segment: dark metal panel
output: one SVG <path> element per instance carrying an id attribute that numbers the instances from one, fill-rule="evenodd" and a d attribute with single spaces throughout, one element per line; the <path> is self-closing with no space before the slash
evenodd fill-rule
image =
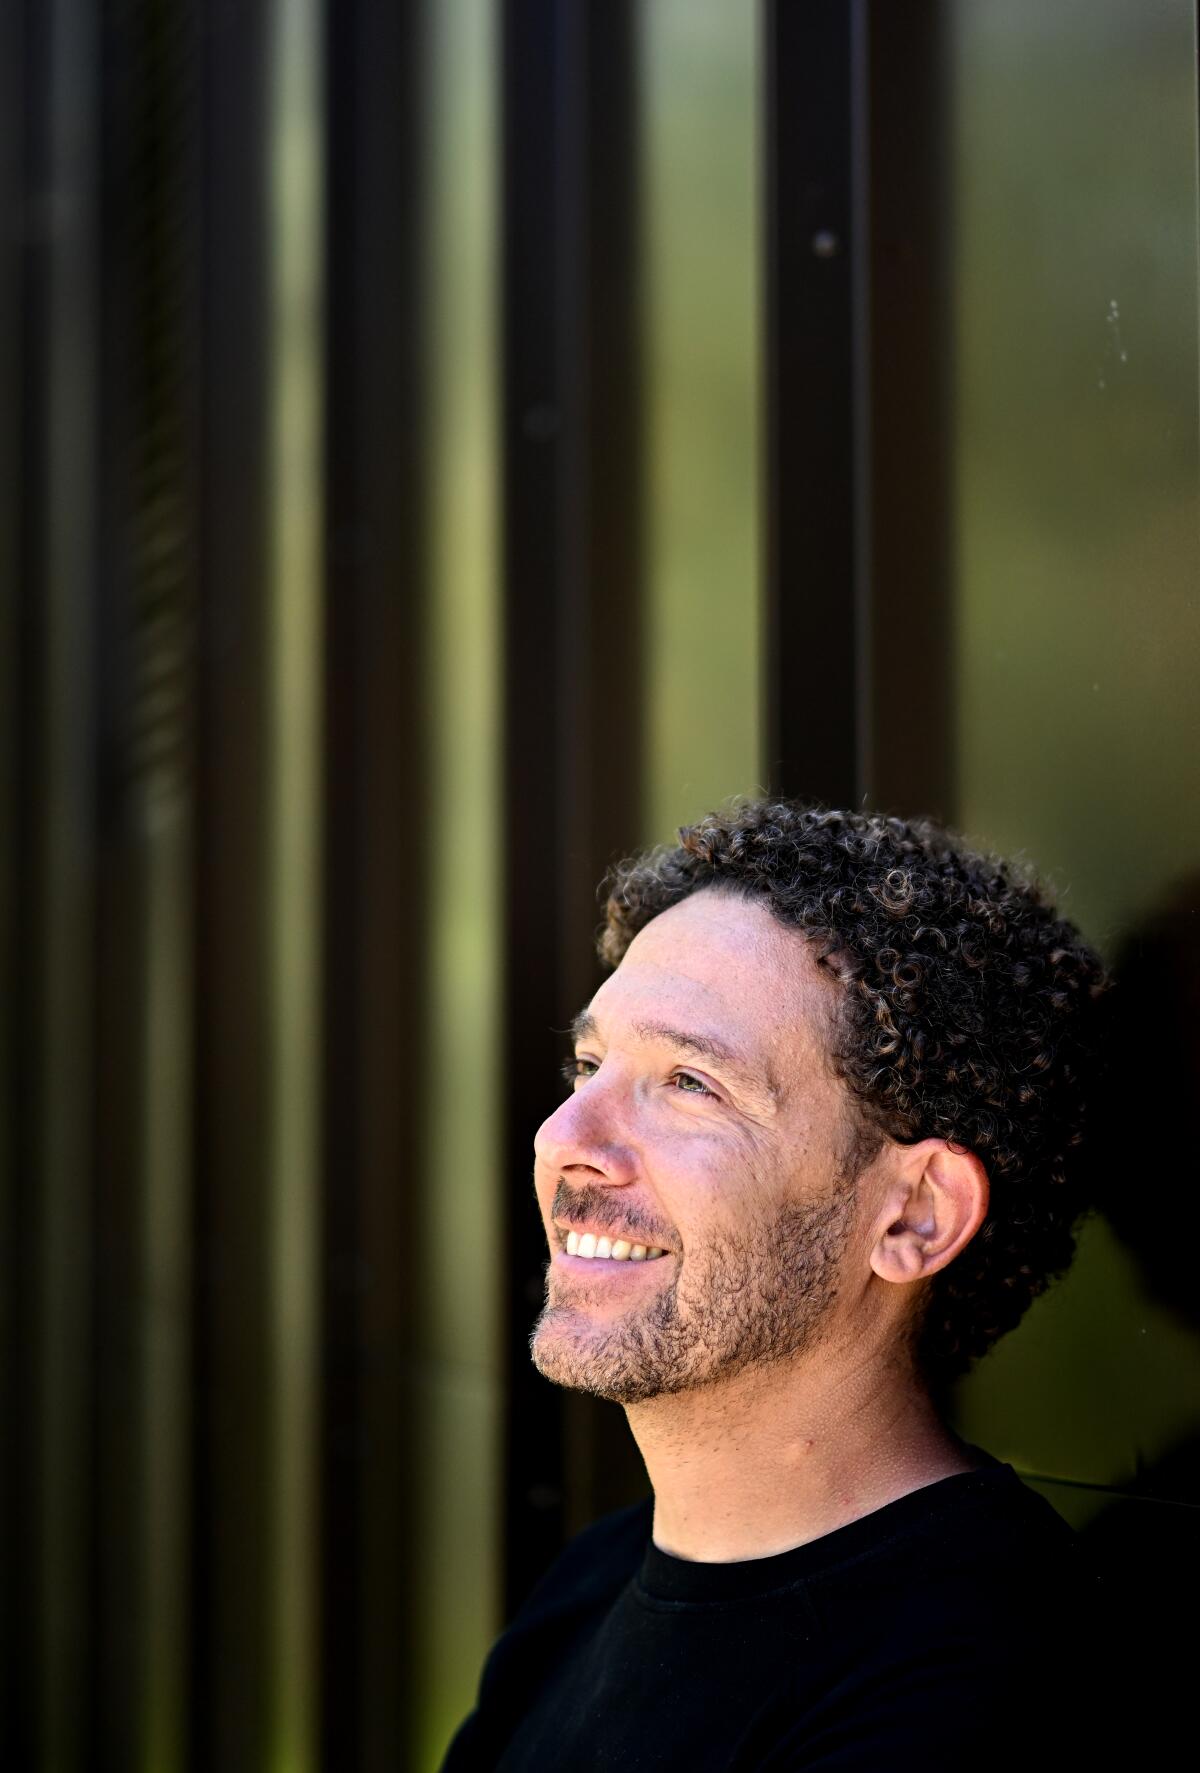
<path id="1" fill-rule="evenodd" d="M 127 394 L 131 369 L 122 324 L 137 276 L 130 249 L 141 220 L 133 193 L 134 146 L 130 128 L 137 55 L 131 36 L 110 25 L 101 43 L 102 155 L 99 226 L 102 260 L 99 347 L 97 694 L 96 1000 L 95 1005 L 95 1286 L 91 1330 L 98 1372 L 91 1431 L 96 1483 L 91 1495 L 93 1578 L 96 1603 L 86 1703 L 87 1728 L 100 1766 L 136 1759 L 137 1670 L 142 1586 L 138 1579 L 137 1524 L 145 1499 L 140 1495 L 137 1330 L 140 1258 L 137 1129 L 138 1020 L 144 995 L 139 936 L 145 921 L 136 851 L 127 838 L 123 790 L 128 772 L 122 728 L 130 699 L 128 627 L 123 606 L 128 587 L 121 567 L 129 539 L 125 475 L 133 418 Z M 123 1590 L 123 1606 L 105 1606 Z"/>
<path id="2" fill-rule="evenodd" d="M 532 1570 L 544 1566 L 562 1541 L 563 1517 L 561 1422 L 557 1400 L 529 1369 L 526 1338 L 541 1295 L 540 1230 L 529 1191 L 530 1138 L 555 1055 L 554 1028 L 563 1016 L 556 862 L 563 849 L 558 753 L 565 693 L 559 662 L 557 520 L 563 497 L 561 385 L 554 338 L 557 304 L 555 95 L 566 9 L 549 0 L 510 0 L 503 10 L 502 206 L 503 266 L 501 441 L 507 774 L 505 827 L 508 845 L 505 924 L 504 1051 L 507 1061 L 502 1175 L 507 1188 L 510 1299 L 507 1303 L 509 1363 L 504 1531 L 506 1592 L 510 1611 Z"/>
<path id="3" fill-rule="evenodd" d="M 596 884 L 607 863 L 628 851 L 640 830 L 642 711 L 640 664 L 643 433 L 640 422 L 641 332 L 637 11 L 632 0 L 589 0 L 562 9 L 562 38 L 553 98 L 553 164 L 557 205 L 552 227 L 556 294 L 553 347 L 560 387 L 558 448 L 562 497 L 551 515 L 557 548 L 556 607 L 560 626 L 556 752 L 564 847 L 561 859 L 563 956 L 568 1016 L 581 1006 L 597 980 L 590 934 L 597 919 Z"/>
<path id="4" fill-rule="evenodd" d="M 43 654 L 37 616 L 44 503 L 45 413 L 37 397 L 46 354 L 48 17 L 28 2 L 0 9 L 2 264 L 0 268 L 0 398 L 2 402 L 0 476 L 0 608 L 3 622 L 0 777 L 0 965 L 2 969 L 3 1064 L 0 1074 L 0 1430 L 8 1455 L 0 1463 L 0 1535 L 5 1579 L 0 1584 L 0 1693 L 4 1710 L 6 1751 L 15 1766 L 35 1766 L 37 1758 L 37 1615 L 34 1531 L 38 1488 L 33 1428 L 36 1412 L 36 1191 L 27 1184 L 37 1173 L 33 1104 L 36 1098 L 36 945 L 40 892 L 34 852 L 38 800 L 35 740 Z"/>
<path id="5" fill-rule="evenodd" d="M 543 1296 L 544 1240 L 529 1184 L 532 1134 L 554 1100 L 562 1030 L 597 979 L 591 951 L 597 877 L 636 832 L 640 753 L 636 618 L 639 567 L 636 186 L 634 10 L 623 4 L 561 6 L 550 0 L 509 0 L 503 11 L 502 199 L 503 239 L 503 576 L 505 599 L 506 836 L 504 1173 L 508 1190 L 509 1358 L 505 1515 L 506 1589 L 510 1609 L 560 1546 L 568 1516 L 561 1400 L 530 1367 L 527 1336 Z"/>
<path id="6" fill-rule="evenodd" d="M 860 693 L 869 704 L 860 785 L 874 807 L 904 813 L 926 812 L 949 820 L 955 816 L 954 734 L 952 721 L 951 496 L 948 429 L 954 350 L 947 288 L 954 221 L 947 135 L 946 0 L 915 0 L 899 8 L 878 0 L 870 7 L 867 75 L 868 169 L 866 190 L 870 329 L 865 357 L 870 407 L 868 472 L 870 541 L 867 652 L 871 677 Z"/>
<path id="7" fill-rule="evenodd" d="M 418 1247 L 421 1201 L 413 1183 L 422 1110 L 422 1032 L 426 1025 L 424 827 L 426 713 L 420 671 L 426 595 L 427 456 L 421 239 L 424 223 L 424 7 L 413 0 L 389 8 L 352 0 L 327 12 L 326 450 L 324 1067 L 322 1539 L 321 1762 L 332 1767 L 394 1769 L 406 1754 L 406 1640 L 422 1623 L 409 1618 L 412 1467 L 420 1452 L 406 1445 L 402 1368 L 412 1289 L 407 1265 Z"/>
<path id="8" fill-rule="evenodd" d="M 34 1463 L 33 1507 L 25 1525 L 36 1547 L 37 1595 L 29 1626 L 36 1645 L 37 1760 L 50 1765 L 77 1765 L 85 1753 L 89 1668 L 95 1601 L 91 1510 L 94 1476 L 91 1428 L 97 1372 L 91 1331 L 94 1294 L 94 1045 L 95 635 L 97 472 L 98 191 L 100 167 L 97 19 L 79 0 L 63 0 L 44 9 L 30 38 L 39 50 L 38 146 L 31 160 L 33 209 L 41 235 L 31 408 L 42 409 L 34 446 L 37 492 L 30 511 L 30 629 L 36 632 L 37 672 L 30 707 L 32 914 L 28 933 L 34 957 L 26 1037 L 35 1056 L 29 1099 L 31 1166 L 22 1179 L 34 1192 L 37 1327 L 27 1354 L 33 1369 L 32 1411 L 26 1434 Z M 62 1706 L 63 1691 L 81 1696 L 77 1707 Z"/>
<path id="9" fill-rule="evenodd" d="M 950 814 L 954 788 L 950 704 L 949 530 L 946 445 L 950 353 L 945 295 L 948 211 L 944 129 L 943 4 L 929 0 L 901 8 L 875 0 L 767 1 L 764 12 L 765 144 L 766 686 L 768 775 L 776 790 L 831 802 Z"/>
<path id="10" fill-rule="evenodd" d="M 98 1371 L 93 1428 L 96 1478 L 93 1501 L 96 1614 L 92 1629 L 90 1732 L 98 1764 L 118 1768 L 180 1747 L 185 1660 L 186 1426 L 183 1348 L 187 1339 L 186 1304 L 156 1263 L 154 1226 L 188 1210 L 188 1169 L 155 1154 L 150 1128 L 174 1113 L 184 1120 L 185 1083 L 164 1084 L 163 1034 L 174 1031 L 173 1053 L 186 1048 L 187 987 L 153 940 L 179 881 L 162 869 L 162 853 L 186 850 L 191 784 L 191 656 L 196 592 L 200 262 L 198 8 L 139 1 L 108 10 L 100 65 L 104 112 L 100 214 L 101 250 L 97 680 L 96 1290 L 93 1340 Z"/>
<path id="11" fill-rule="evenodd" d="M 861 518 L 864 417 L 859 361 L 864 321 L 860 302 L 861 203 L 856 201 L 856 147 L 862 128 L 861 46 L 866 0 L 766 0 L 764 9 L 765 411 L 766 768 L 774 790 L 848 805 L 858 800 L 861 750 L 856 692 L 861 670 L 861 629 L 857 612 L 863 541 Z"/>
<path id="12" fill-rule="evenodd" d="M 268 9 L 261 3 L 211 9 L 203 43 L 203 117 L 204 303 L 200 600 L 197 627 L 197 749 L 195 829 L 195 1259 L 192 1637 L 194 1658 L 191 1721 L 193 1760 L 199 1769 L 265 1765 L 271 1692 L 269 1576 L 270 1379 L 268 1341 L 269 1038 L 266 969 L 266 593 L 268 581 L 267 388 L 266 30 Z"/>
<path id="13" fill-rule="evenodd" d="M 564 495 L 560 521 L 564 633 L 564 676 L 572 691 L 558 738 L 565 841 L 562 880 L 562 1001 L 557 1028 L 586 1003 L 599 981 L 592 937 L 598 920 L 597 887 L 608 866 L 634 847 L 643 830 L 644 716 L 640 637 L 644 620 L 643 529 L 644 426 L 641 401 L 643 320 L 640 243 L 639 9 L 635 0 L 594 0 L 573 13 L 558 98 L 562 163 L 561 288 L 557 338 L 570 422 L 563 435 Z M 562 1395 L 564 1532 L 569 1536 L 605 1511 L 645 1492 L 645 1470 L 620 1408 L 576 1393 Z M 552 1072 L 532 1106 L 536 1125 L 553 1104 L 556 1077 Z M 543 1259 L 544 1236 L 538 1227 L 536 1249 Z"/>

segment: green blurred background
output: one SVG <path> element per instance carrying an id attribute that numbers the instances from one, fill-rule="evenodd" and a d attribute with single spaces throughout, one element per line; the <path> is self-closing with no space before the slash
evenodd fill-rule
<path id="1" fill-rule="evenodd" d="M 505 1053 L 504 625 L 499 5 L 447 0 L 397 11 L 403 233 L 391 256 L 356 238 L 354 299 L 416 304 L 410 381 L 355 384 L 375 415 L 378 532 L 331 520 L 344 467 L 330 453 L 337 382 L 330 224 L 349 197 L 330 175 L 330 12 L 316 0 L 275 0 L 247 9 L 53 0 L 5 22 L 3 557 L 0 908 L 6 975 L 3 1172 L 5 1661 L 15 1767 L 436 1768 L 503 1617 L 508 1195 L 528 1185 L 501 1160 Z M 938 808 L 981 844 L 1031 859 L 1090 937 L 1127 965 L 1167 949 L 1140 1043 L 1162 1042 L 1173 990 L 1181 1033 L 1145 1087 L 1143 1133 L 1113 1130 L 1115 1207 L 1087 1223 L 1076 1268 L 960 1389 L 962 1431 L 1021 1469 L 1080 1528 L 1149 1510 L 1195 1556 L 1200 1395 L 1200 1321 L 1146 1260 L 1193 1189 L 1188 1011 L 1196 981 L 1200 792 L 1196 677 L 1200 598 L 1196 15 L 1186 0 L 951 0 L 936 9 L 947 122 L 941 241 L 949 399 L 950 681 L 907 686 L 951 699 L 953 804 Z M 639 475 L 638 677 L 627 689 L 643 737 L 633 847 L 765 781 L 763 559 L 762 11 L 749 0 L 636 0 Z M 365 725 L 338 753 L 337 571 L 364 558 L 391 627 L 345 695 Z M 340 969 L 361 978 L 355 1054 L 371 1161 L 330 1149 Z M 596 1474 L 612 1435 L 567 1419 L 567 1518 L 637 1487 L 636 1461 Z M 335 917 L 343 830 L 361 831 L 362 928 Z M 328 1226 L 351 1196 L 362 1271 L 329 1263 Z M 352 1478 L 340 1476 L 336 1396 L 343 1379 L 356 1399 Z M 322 1673 L 343 1632 L 359 1647 L 350 1688 Z M 223 341 L 246 276 L 256 318 L 245 343 Z M 364 148 L 386 199 L 388 137 Z M 356 1324 L 348 1356 L 327 1339 L 343 1310 Z M 199 188 L 218 190 L 202 226 L 187 221 Z M 215 392 L 204 383 L 210 361 L 236 366 Z"/>

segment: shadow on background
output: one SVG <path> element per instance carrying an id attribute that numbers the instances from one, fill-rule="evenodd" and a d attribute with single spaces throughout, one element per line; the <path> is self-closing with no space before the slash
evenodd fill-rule
<path id="1" fill-rule="evenodd" d="M 1124 942 L 1115 962 L 1114 1027 L 1110 1084 L 1099 1130 L 1097 1206 L 1136 1263 L 1148 1295 L 1200 1339 L 1200 1290 L 1197 1286 L 1193 1219 L 1197 1196 L 1197 1135 L 1195 1105 L 1200 1084 L 1200 873 L 1192 873 L 1175 887 L 1146 921 Z M 1138 1468 L 1130 1487 L 1107 1503 L 1083 1530 L 1089 1552 L 1117 1606 L 1128 1660 L 1124 1672 L 1159 1740 L 1181 1739 L 1191 1715 L 1196 1646 L 1191 1614 L 1200 1574 L 1200 1428 L 1199 1424 Z"/>

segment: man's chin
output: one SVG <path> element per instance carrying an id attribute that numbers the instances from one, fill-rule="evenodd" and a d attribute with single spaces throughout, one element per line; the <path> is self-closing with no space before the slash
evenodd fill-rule
<path id="1" fill-rule="evenodd" d="M 551 1306 L 544 1311 L 531 1336 L 530 1351 L 535 1369 L 550 1382 L 568 1388 L 604 1394 L 605 1367 L 611 1365 L 594 1345 L 598 1338 L 586 1324 L 581 1324 L 576 1313 Z"/>
<path id="2" fill-rule="evenodd" d="M 630 1348 L 623 1346 L 610 1325 L 605 1331 L 581 1322 L 577 1313 L 561 1308 L 549 1307 L 544 1311 L 531 1336 L 530 1349 L 535 1369 L 551 1383 L 621 1404 L 640 1401 L 660 1394 L 664 1387 L 657 1376 L 637 1368 Z"/>

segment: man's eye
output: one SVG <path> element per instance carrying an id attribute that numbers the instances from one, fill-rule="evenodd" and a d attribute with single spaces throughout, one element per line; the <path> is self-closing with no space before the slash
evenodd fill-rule
<path id="1" fill-rule="evenodd" d="M 685 1072 L 675 1072 L 671 1079 L 672 1084 L 676 1086 L 681 1093 L 708 1096 L 716 1099 L 716 1093 L 695 1076 Z"/>
<path id="2" fill-rule="evenodd" d="M 561 1073 L 566 1084 L 573 1089 L 578 1081 L 589 1078 L 595 1074 L 597 1063 L 592 1060 L 572 1056 L 565 1060 L 561 1068 Z"/>

